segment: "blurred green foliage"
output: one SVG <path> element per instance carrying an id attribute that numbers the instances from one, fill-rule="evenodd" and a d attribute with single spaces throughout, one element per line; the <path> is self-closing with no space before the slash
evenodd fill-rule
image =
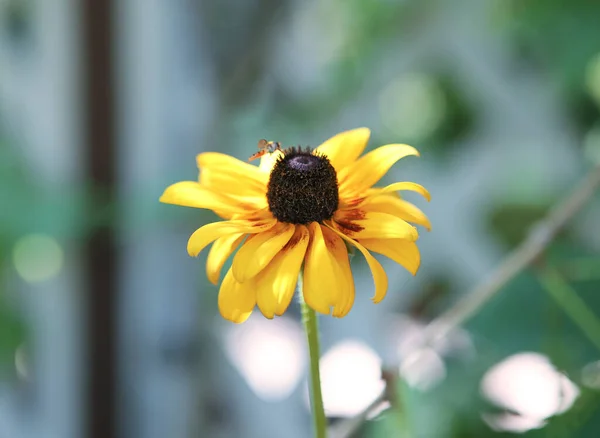
<path id="1" fill-rule="evenodd" d="M 478 383 L 489 368 L 512 354 L 524 351 L 541 352 L 576 384 L 581 392 L 572 407 L 563 414 L 549 418 L 546 426 L 523 433 L 523 437 L 595 437 L 600 429 L 600 392 L 585 385 L 581 377 L 581 368 L 598 359 L 600 352 L 582 331 L 578 321 L 569 316 L 548 294 L 540 282 L 536 269 L 547 265 L 558 269 L 587 307 L 600 319 L 600 258 L 590 250 L 590 245 L 569 225 L 538 263 L 505 286 L 502 293 L 483 308 L 466 326 L 474 337 L 476 356 L 464 361 L 446 361 L 447 375 L 443 382 L 427 393 L 399 388 L 398 394 L 405 406 L 405 412 L 388 411 L 366 424 L 354 436 L 430 438 L 441 437 L 465 438 L 508 437 L 516 434 L 492 430 L 482 419 L 482 413 L 502 411 L 483 400 Z M 589 63 L 600 51 L 600 2 L 581 0 L 570 2 L 555 0 L 495 0 L 497 16 L 492 19 L 510 43 L 515 64 L 527 66 L 540 75 L 551 77 L 553 85 L 561 96 L 581 139 L 592 127 L 600 122 L 600 105 L 589 93 Z M 353 46 L 358 58 L 351 57 L 337 65 L 340 78 L 333 81 L 346 89 L 365 79 L 370 63 L 364 61 L 395 32 L 406 32 L 435 2 L 384 2 L 386 6 L 369 11 L 370 2 L 355 1 L 347 8 L 362 7 L 359 23 L 369 21 Z M 431 72 L 443 91 L 447 107 L 443 121 L 424 141 L 429 151 L 443 160 L 476 125 L 477 111 L 456 85 L 452 73 L 432 68 Z M 509 192 L 505 198 L 493 200 L 486 221 L 487 229 L 507 251 L 517 246 L 540 219 L 544 218 L 557 199 L 511 199 Z M 427 280 L 421 296 L 429 297 L 426 288 L 436 290 L 439 276 Z M 418 300 L 413 306 L 420 317 L 426 304 Z M 410 434 L 405 430 L 402 419 L 409 416 Z M 597 205 L 598 197 L 591 201 Z"/>
<path id="2" fill-rule="evenodd" d="M 512 39 L 515 49 L 515 58 L 521 63 L 528 63 L 553 78 L 555 86 L 561 91 L 567 104 L 567 110 L 573 114 L 573 119 L 584 133 L 600 117 L 600 108 L 592 101 L 586 88 L 586 74 L 589 62 L 596 54 L 600 53 L 600 30 L 597 19 L 600 15 L 600 3 L 594 1 L 580 0 L 569 2 L 561 0 L 511 0 L 507 6 L 510 12 L 505 17 L 505 23 L 508 36 Z"/>
<path id="3" fill-rule="evenodd" d="M 546 201 L 540 204 L 530 203 L 517 203 L 495 204 L 489 216 L 488 221 L 490 231 L 494 235 L 508 248 L 513 248 L 522 242 L 535 224 L 546 216 L 550 206 Z"/>
<path id="4" fill-rule="evenodd" d="M 0 377 L 15 376 L 15 350 L 25 341 L 26 333 L 24 322 L 16 310 L 6 288 L 9 283 L 7 275 L 11 270 L 11 252 L 15 242 L 22 230 L 23 220 L 21 216 L 27 210 L 16 208 L 15 199 L 27 200 L 29 194 L 27 189 L 28 185 L 22 168 L 0 132 L 0 203 L 4 206 L 0 211 Z"/>
<path id="5" fill-rule="evenodd" d="M 535 269 L 530 269 L 506 285 L 501 295 L 486 305 L 466 326 L 474 336 L 476 356 L 464 360 L 450 359 L 445 362 L 447 377 L 431 391 L 422 392 L 400 385 L 397 390 L 404 412 L 388 412 L 364 426 L 357 436 L 390 437 L 401 436 L 403 428 L 411 429 L 411 437 L 436 438 L 467 438 L 506 437 L 514 435 L 494 431 L 481 420 L 481 413 L 498 410 L 484 401 L 479 391 L 479 381 L 489 368 L 508 356 L 521 351 L 538 351 L 548 356 L 553 364 L 577 384 L 581 392 L 573 407 L 565 413 L 549 419 L 547 427 L 525 433 L 525 437 L 570 437 L 593 438 L 600 429 L 600 394 L 582 384 L 580 376 L 581 367 L 598 359 L 599 353 L 574 321 L 549 296 L 540 283 Z M 381 93 L 370 80 L 377 75 L 377 64 L 392 53 L 400 53 L 410 45 L 409 36 L 431 18 L 442 1 L 334 0 L 330 6 L 341 28 L 353 30 L 343 38 L 336 59 L 327 60 L 322 80 L 325 85 L 299 97 L 287 93 L 284 88 L 275 86 L 273 107 L 265 111 L 257 110 L 250 99 L 223 99 L 238 108 L 224 107 L 223 126 L 239 124 L 257 125 L 275 135 L 289 136 L 327 124 L 363 93 Z M 491 17 L 497 29 L 508 41 L 515 65 L 524 65 L 541 75 L 550 77 L 581 136 L 600 121 L 600 107 L 590 94 L 586 81 L 590 60 L 600 52 L 600 2 L 584 0 L 490 0 L 497 4 L 498 17 Z M 17 148 L 0 136 L 0 203 L 11 208 L 0 208 L 0 370 L 14 370 L 14 352 L 27 339 L 25 326 L 5 289 L 11 269 L 11 251 L 18 238 L 29 232 L 47 232 L 59 238 L 79 239 L 98 222 L 114 221 L 118 206 L 83 217 L 84 204 L 94 199 L 94 187 L 65 188 L 64 193 L 49 192 L 28 172 Z M 442 163 L 476 127 L 479 108 L 468 98 L 452 70 L 439 61 L 418 65 L 440 91 L 445 105 L 442 121 L 418 142 Z M 556 267 L 563 274 L 590 309 L 600 315 L 600 261 L 570 229 L 561 236 L 540 262 Z M 487 230 L 508 250 L 523 240 L 531 226 L 544 216 L 555 199 L 518 201 L 501 198 L 494 200 L 487 221 Z M 443 298 L 454 288 L 452 273 L 434 272 L 426 281 L 416 300 L 407 310 L 415 316 L 428 319 L 443 310 Z M 147 219 L 162 220 L 158 212 L 164 212 L 170 222 L 181 221 L 187 228 L 214 220 L 212 213 L 146 204 L 145 200 L 131 199 L 140 204 L 136 210 L 145 219 L 125 224 L 126 230 L 140 232 L 140 227 L 152 225 Z M 6 27 L 12 38 L 20 38 L 27 33 L 24 6 L 32 3 L 12 1 L 10 21 Z M 197 260 L 203 292 L 201 309 L 212 316 L 216 307 L 217 287 L 207 284 L 203 270 L 205 253 Z M 223 78 L 222 89 L 236 96 L 243 87 L 227 87 L 240 77 L 238 70 Z M 256 79 L 257 71 L 266 67 L 256 61 L 251 78 Z M 239 63 L 234 57 L 229 66 L 217 71 L 228 72 Z M 247 120 L 239 120 L 243 111 L 248 111 Z M 215 129 L 216 136 L 227 130 Z M 320 26 L 327 27 L 330 16 Z M 371 145 L 381 143 L 373 137 Z M 269 40 L 262 35 L 261 44 Z"/>

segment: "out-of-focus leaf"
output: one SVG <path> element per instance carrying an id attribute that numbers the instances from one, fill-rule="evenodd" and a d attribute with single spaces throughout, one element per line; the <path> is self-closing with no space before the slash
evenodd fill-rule
<path id="1" fill-rule="evenodd" d="M 18 317 L 14 310 L 7 306 L 6 299 L 3 295 L 0 295 L 0 378 L 4 378 L 8 376 L 14 375 L 15 353 L 18 347 L 25 341 L 26 335 L 25 326 L 21 318 Z"/>
<path id="2" fill-rule="evenodd" d="M 507 203 L 496 206 L 489 215 L 488 222 L 490 231 L 504 244 L 508 247 L 511 248 L 521 243 L 527 236 L 530 231 L 532 226 L 545 217 L 550 204 L 545 203 L 543 204 Z"/>

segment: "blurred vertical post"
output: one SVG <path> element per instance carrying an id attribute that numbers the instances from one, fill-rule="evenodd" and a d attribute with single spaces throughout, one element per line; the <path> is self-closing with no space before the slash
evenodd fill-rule
<path id="1" fill-rule="evenodd" d="M 116 259 L 114 239 L 115 219 L 112 214 L 107 217 L 106 212 L 115 212 L 116 192 L 113 69 L 113 51 L 111 46 L 113 25 L 111 1 L 82 0 L 83 66 L 85 94 L 86 130 L 84 145 L 86 152 L 88 179 L 92 193 L 92 198 L 88 206 L 89 222 L 92 226 L 86 248 L 87 277 L 88 333 L 87 347 L 88 357 L 86 435 L 91 438 L 112 438 L 116 436 L 115 414 L 116 350 L 115 336 L 116 332 Z"/>

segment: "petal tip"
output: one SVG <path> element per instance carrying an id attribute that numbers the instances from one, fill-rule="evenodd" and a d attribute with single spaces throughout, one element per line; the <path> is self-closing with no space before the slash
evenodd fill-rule
<path id="1" fill-rule="evenodd" d="M 396 147 L 406 155 L 403 156 L 412 156 L 419 157 L 421 156 L 419 151 L 414 147 L 406 144 L 395 144 L 394 146 Z"/>
<path id="2" fill-rule="evenodd" d="M 351 309 L 351 305 L 350 308 L 346 308 L 340 309 L 339 310 L 333 309 L 333 311 L 331 315 L 332 317 L 340 319 L 344 317 L 348 314 Z"/>
<path id="3" fill-rule="evenodd" d="M 173 204 L 173 202 L 170 198 L 172 197 L 172 192 L 173 186 L 176 184 L 172 184 L 165 189 L 159 198 L 159 202 L 167 204 Z"/>
<path id="4" fill-rule="evenodd" d="M 232 322 L 236 324 L 241 324 L 245 322 L 250 316 L 252 312 L 252 311 L 244 313 L 237 311 L 231 314 L 225 314 L 224 312 L 220 311 L 222 317 L 226 320 Z"/>
<path id="5" fill-rule="evenodd" d="M 200 251 L 198 251 L 191 245 L 189 241 L 188 240 L 187 251 L 189 256 L 195 258 L 199 255 Z M 190 239 L 191 241 L 191 238 Z"/>
<path id="6" fill-rule="evenodd" d="M 415 148 L 411 146 L 407 145 L 405 146 L 407 146 L 411 149 L 413 157 L 414 156 L 419 157 L 421 156 L 419 151 Z"/>
<path id="7" fill-rule="evenodd" d="M 413 276 L 416 276 L 419 270 L 421 264 L 420 255 L 419 255 L 416 260 L 414 264 L 414 266 L 411 266 L 405 267 L 409 273 Z"/>
<path id="8" fill-rule="evenodd" d="M 196 163 L 198 167 L 198 168 L 202 167 L 203 163 L 203 157 L 207 156 L 206 155 L 206 152 L 203 152 L 196 155 Z"/>
<path id="9" fill-rule="evenodd" d="M 372 300 L 374 304 L 378 304 L 385 298 L 383 297 L 377 297 L 373 296 L 375 297 L 371 297 L 371 301 Z"/>
<path id="10" fill-rule="evenodd" d="M 159 198 L 159 202 L 162 203 L 172 205 L 177 205 L 177 204 L 173 199 L 172 200 L 173 196 L 169 186 L 163 193 Z"/>

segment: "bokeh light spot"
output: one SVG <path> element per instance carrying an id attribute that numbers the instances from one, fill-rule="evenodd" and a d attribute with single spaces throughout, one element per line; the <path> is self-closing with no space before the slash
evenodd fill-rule
<path id="1" fill-rule="evenodd" d="M 589 388 L 594 389 L 600 389 L 600 361 L 596 361 L 585 365 L 581 372 L 581 380 L 583 384 Z"/>
<path id="2" fill-rule="evenodd" d="M 422 391 L 426 391 L 431 389 L 444 380 L 446 376 L 446 368 L 444 362 L 434 349 L 430 348 L 424 348 L 412 352 L 403 360 L 399 370 L 401 375 L 409 385 Z"/>
<path id="3" fill-rule="evenodd" d="M 346 417 L 353 416 L 361 412 L 375 400 L 384 389 L 385 383 L 381 377 L 381 370 L 382 362 L 378 354 L 363 342 L 356 340 L 344 340 L 334 346 L 323 355 L 320 361 L 321 378 L 324 408 L 327 415 L 331 417 Z M 308 395 L 306 401 L 308 405 Z"/>
<path id="4" fill-rule="evenodd" d="M 30 369 L 28 357 L 25 345 L 20 345 L 15 352 L 14 361 L 15 369 L 19 378 L 23 380 L 30 380 Z"/>
<path id="5" fill-rule="evenodd" d="M 35 283 L 46 281 L 57 275 L 63 267 L 64 261 L 64 252 L 57 240 L 50 236 L 42 234 L 30 234 L 19 239 L 16 243 L 13 249 L 13 262 L 17 272 L 26 282 Z"/>
<path id="6" fill-rule="evenodd" d="M 485 397 L 498 406 L 508 410 L 520 418 L 513 418 L 515 415 L 505 415 L 483 414 L 483 419 L 495 430 L 517 431 L 522 432 L 545 425 L 545 419 L 567 411 L 574 403 L 580 392 L 577 386 L 563 374 L 556 370 L 547 357 L 538 353 L 524 352 L 509 357 L 488 370 L 481 383 L 481 392 Z"/>
<path id="7" fill-rule="evenodd" d="M 435 339 L 432 343 L 427 337 L 427 324 L 405 315 L 399 315 L 392 320 L 391 329 L 390 343 L 396 346 L 395 357 L 400 362 L 399 373 L 410 386 L 421 391 L 427 391 L 432 389 L 443 381 L 447 376 L 447 369 L 444 361 L 444 357 L 451 357 L 465 359 L 471 358 L 474 354 L 474 348 L 469 334 L 461 329 L 453 329 L 445 337 Z"/>
<path id="8" fill-rule="evenodd" d="M 264 401 L 278 401 L 289 397 L 299 382 L 305 367 L 305 355 L 304 339 L 301 326 L 285 317 L 272 320 L 266 320 L 260 315 L 253 315 L 250 319 L 241 325 L 230 326 L 225 336 L 225 346 L 226 352 L 231 362 L 240 373 L 254 393 Z"/>

